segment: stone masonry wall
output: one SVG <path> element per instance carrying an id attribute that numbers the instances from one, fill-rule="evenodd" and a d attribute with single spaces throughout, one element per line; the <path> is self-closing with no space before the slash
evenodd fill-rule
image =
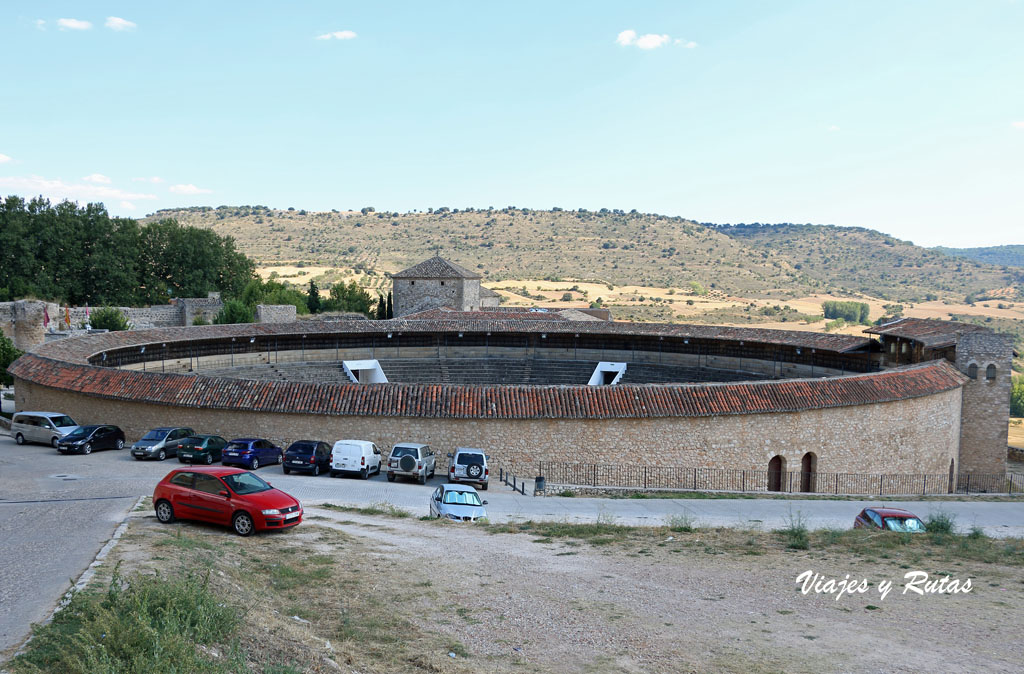
<path id="1" fill-rule="evenodd" d="M 137 440 L 147 429 L 172 423 L 190 425 L 199 431 L 228 437 L 263 436 L 283 445 L 298 439 L 318 439 L 331 442 L 344 438 L 369 439 L 386 453 L 396 441 L 428 442 L 442 455 L 462 445 L 485 448 L 495 462 L 528 470 L 541 461 L 552 461 L 766 470 L 770 459 L 778 453 L 786 459 L 787 470 L 798 470 L 804 452 L 817 454 L 817 472 L 944 474 L 957 453 L 960 436 L 961 389 L 908 400 L 770 415 L 764 414 L 638 419 L 448 419 L 405 417 L 356 417 L 261 413 L 165 406 L 100 399 L 17 380 L 16 390 L 18 409 L 36 408 L 68 413 L 80 423 L 114 423 L 123 428 L 129 441 Z"/>
<path id="2" fill-rule="evenodd" d="M 1008 436 L 1009 402 L 1011 387 L 1012 340 L 1009 335 L 980 332 L 961 335 L 956 350 L 956 367 L 966 375 L 971 365 L 977 365 L 976 377 L 963 386 L 963 398 L 960 447 L 957 471 L 992 474 L 1004 472 L 1006 468 L 1006 452 Z M 986 378 L 989 365 L 995 365 L 995 379 Z"/>
<path id="3" fill-rule="evenodd" d="M 394 314 L 396 318 L 409 314 L 445 306 L 449 306 L 461 311 L 480 310 L 479 281 L 474 279 L 393 279 Z"/>
<path id="4" fill-rule="evenodd" d="M 256 305 L 255 323 L 282 323 L 295 322 L 297 319 L 297 311 L 294 305 Z"/>

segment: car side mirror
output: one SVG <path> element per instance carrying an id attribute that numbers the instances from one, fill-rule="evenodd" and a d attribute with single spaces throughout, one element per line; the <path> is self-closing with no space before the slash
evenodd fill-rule
<path id="1" fill-rule="evenodd" d="M 487 500 L 483 500 L 482 503 L 482 505 L 487 505 L 488 503 L 488 501 Z"/>
<path id="2" fill-rule="evenodd" d="M 440 502 L 441 499 L 440 496 L 435 496 L 434 499 L 435 501 Z"/>
<path id="3" fill-rule="evenodd" d="M 222 490 L 218 492 L 219 495 L 224 497 L 226 498 L 230 498 L 230 493 L 226 490 Z"/>

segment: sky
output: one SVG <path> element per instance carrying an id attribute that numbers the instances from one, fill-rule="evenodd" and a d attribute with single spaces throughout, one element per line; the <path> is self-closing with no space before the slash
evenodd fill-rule
<path id="1" fill-rule="evenodd" d="M 610 208 L 681 216 L 704 222 L 790 222 L 863 226 L 923 245 L 978 246 L 1024 242 L 1024 0 L 697 1 L 645 2 L 222 2 L 5 2 L 0 5 L 0 55 L 4 84 L 0 99 L 0 193 L 104 203 L 112 214 L 139 217 L 162 208 L 248 204 L 314 210 L 374 208 L 402 212 L 441 207 Z"/>

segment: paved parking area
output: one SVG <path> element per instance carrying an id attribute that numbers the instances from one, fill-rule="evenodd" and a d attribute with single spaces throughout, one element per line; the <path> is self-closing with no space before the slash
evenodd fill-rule
<path id="1" fill-rule="evenodd" d="M 172 459 L 162 463 L 133 461 L 127 450 L 63 456 L 45 445 L 17 446 L 9 436 L 0 434 L 0 575 L 0 652 L 16 645 L 27 635 L 30 623 L 44 619 L 61 595 L 87 566 L 140 495 L 150 495 L 157 482 L 178 463 Z M 512 492 L 510 488 L 493 482 L 490 489 L 483 493 L 491 520 L 538 519 L 587 522 L 602 518 L 624 524 L 658 525 L 675 515 L 685 515 L 701 526 L 780 528 L 799 516 L 809 528 L 849 527 L 856 512 L 869 501 L 796 501 L 753 499 L 649 499 L 537 498 Z M 358 505 L 386 502 L 425 516 L 429 494 L 444 479 L 440 473 L 425 486 L 409 481 L 388 482 L 383 475 L 366 480 L 283 474 L 279 465 L 259 469 L 259 475 L 308 504 L 323 502 Z M 907 507 L 923 517 L 940 510 L 954 514 L 962 527 L 980 526 L 992 536 L 1024 536 L 1024 502 L 924 502 L 888 503 L 896 507 Z"/>

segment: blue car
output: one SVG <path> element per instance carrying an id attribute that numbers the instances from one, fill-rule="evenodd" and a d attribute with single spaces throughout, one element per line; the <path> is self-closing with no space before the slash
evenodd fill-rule
<path id="1" fill-rule="evenodd" d="M 268 440 L 256 438 L 237 438 L 230 441 L 222 452 L 222 464 L 239 466 L 251 470 L 256 470 L 262 465 L 273 463 L 282 463 L 283 455 L 283 450 Z"/>

